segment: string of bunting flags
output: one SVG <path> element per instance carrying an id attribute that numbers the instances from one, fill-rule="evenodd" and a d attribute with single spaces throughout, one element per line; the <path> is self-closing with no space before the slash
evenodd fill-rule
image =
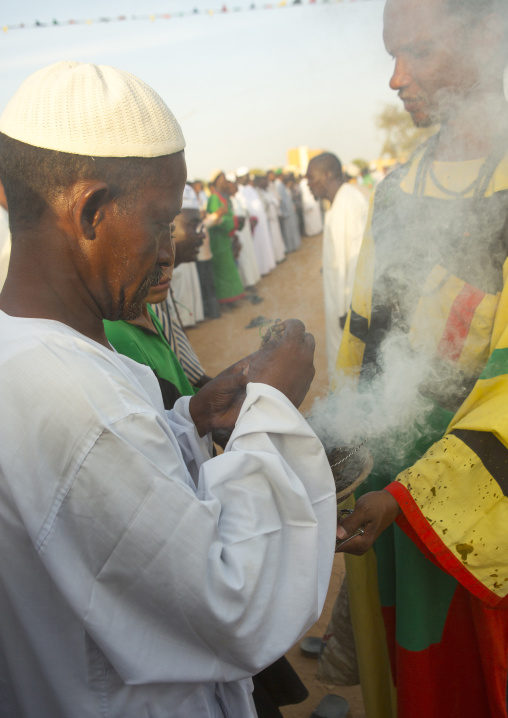
<path id="1" fill-rule="evenodd" d="M 369 0 L 279 0 L 278 2 L 268 3 L 259 3 L 251 2 L 244 6 L 230 6 L 223 3 L 219 8 L 211 9 L 200 9 L 196 7 L 189 10 L 174 11 L 170 13 L 158 13 L 138 15 L 130 15 L 106 16 L 94 19 L 71 19 L 64 21 L 54 19 L 48 22 L 43 22 L 36 20 L 32 23 L 4 24 L 1 29 L 6 33 L 11 30 L 16 30 L 32 28 L 38 28 L 57 27 L 73 25 L 91 25 L 105 23 L 140 21 L 148 21 L 167 20 L 197 15 L 206 15 L 211 16 L 232 13 L 266 10 L 282 9 L 305 5 L 315 5 L 371 1 Z"/>

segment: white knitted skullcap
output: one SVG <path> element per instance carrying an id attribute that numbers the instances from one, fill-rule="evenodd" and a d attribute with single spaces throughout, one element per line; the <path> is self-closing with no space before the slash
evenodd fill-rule
<path id="1" fill-rule="evenodd" d="M 182 209 L 200 209 L 199 201 L 195 191 L 189 184 L 186 184 L 184 188 L 182 204 Z"/>
<path id="2" fill-rule="evenodd" d="M 236 181 L 236 174 L 233 172 L 227 172 L 225 175 L 226 180 L 230 182 L 235 183 Z"/>
<path id="3" fill-rule="evenodd" d="M 236 176 L 239 177 L 243 177 L 249 174 L 249 169 L 246 167 L 241 167 L 236 170 Z"/>
<path id="4" fill-rule="evenodd" d="M 63 61 L 46 67 L 36 72 L 23 82 L 0 117 L 0 131 L 12 138 L 33 146 L 74 154 L 101 157 L 155 157 L 177 153 L 185 147 L 185 141 L 179 124 L 159 95 L 145 83 L 130 73 L 109 66 Z"/>

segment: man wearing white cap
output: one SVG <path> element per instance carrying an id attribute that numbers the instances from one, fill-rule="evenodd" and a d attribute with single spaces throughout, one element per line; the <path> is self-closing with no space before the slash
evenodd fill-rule
<path id="1" fill-rule="evenodd" d="M 137 317 L 146 294 L 174 264 L 171 223 L 179 211 L 186 174 L 183 135 L 174 117 L 156 93 L 132 75 L 108 67 L 64 62 L 40 70 L 22 85 L 0 119 L 0 172 L 8 203 L 13 246 L 9 271 L 0 299 L 0 535 L 3 541 L 0 568 L 0 698 L 2 715 L 25 718 L 66 718 L 108 716 L 112 718 L 253 716 L 250 676 L 275 660 L 315 621 L 324 600 L 332 563 L 336 522 L 333 482 L 321 444 L 296 409 L 312 379 L 313 340 L 297 320 L 288 321 L 284 335 L 204 387 L 195 397 L 181 397 L 167 415 L 152 371 L 112 351 L 103 332 L 103 321 Z M 209 430 L 235 427 L 224 455 L 210 459 Z"/>

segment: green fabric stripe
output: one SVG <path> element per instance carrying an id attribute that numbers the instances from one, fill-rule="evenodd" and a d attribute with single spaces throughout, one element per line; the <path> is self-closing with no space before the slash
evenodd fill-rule
<path id="1" fill-rule="evenodd" d="M 427 559 L 397 525 L 393 524 L 379 536 L 374 545 L 377 562 L 380 600 L 383 607 L 396 606 L 397 625 L 396 636 L 399 645 L 409 651 L 422 651 L 441 640 L 450 604 L 458 582 Z M 377 444 L 369 441 L 369 447 L 374 458 L 374 468 L 370 476 L 355 493 L 356 498 L 369 491 L 382 489 L 403 470 L 417 461 L 433 443 L 443 436 L 454 413 L 436 405 L 426 422 L 427 434 L 411 437 L 411 429 L 386 437 Z M 407 447 L 407 451 L 401 452 L 399 447 Z"/>
<path id="2" fill-rule="evenodd" d="M 479 378 L 482 380 L 490 379 L 504 374 L 508 374 L 508 348 L 494 350 Z"/>

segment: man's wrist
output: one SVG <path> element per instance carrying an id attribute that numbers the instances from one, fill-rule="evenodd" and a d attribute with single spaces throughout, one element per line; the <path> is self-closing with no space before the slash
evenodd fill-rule
<path id="1" fill-rule="evenodd" d="M 200 437 L 204 436 L 210 432 L 211 428 L 208 424 L 207 417 L 204 416 L 200 406 L 199 393 L 193 396 L 192 396 L 189 402 L 189 412 L 192 420 Z"/>

